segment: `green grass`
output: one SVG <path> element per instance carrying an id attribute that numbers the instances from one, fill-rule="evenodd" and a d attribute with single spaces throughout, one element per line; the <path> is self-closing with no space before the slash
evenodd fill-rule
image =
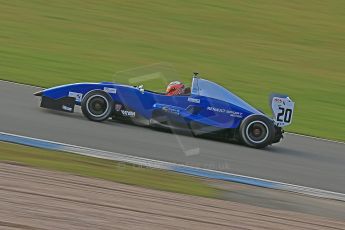
<path id="1" fill-rule="evenodd" d="M 216 189 L 210 187 L 198 178 L 176 173 L 131 165 L 113 161 L 105 160 L 68 153 L 51 151 L 24 146 L 0 142 L 0 162 L 14 162 L 38 168 L 66 172 L 82 176 L 89 177 L 98 178 L 111 181 L 161 190 L 207 197 L 216 197 L 217 193 Z"/>
<path id="2" fill-rule="evenodd" d="M 41 0 L 21 1 L 16 0 L 10 1 L 0 0 L 0 79 L 15 81 L 47 87 L 70 82 L 112 80 L 115 72 L 134 67 L 160 62 L 173 63 L 182 80 L 190 81 L 192 70 L 198 70 L 204 76 L 225 86 L 266 112 L 270 112 L 267 102 L 268 93 L 275 92 L 288 93 L 296 102 L 294 122 L 287 130 L 290 131 L 345 141 L 345 54 L 345 0 L 317 0 L 292 1 L 274 0 L 183 0 L 162 1 L 156 0 L 138 1 L 105 0 L 101 1 L 72 0 L 48 1 Z"/>

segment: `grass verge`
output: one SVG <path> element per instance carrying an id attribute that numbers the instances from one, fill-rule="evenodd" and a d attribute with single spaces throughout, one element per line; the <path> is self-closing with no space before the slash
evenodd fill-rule
<path id="1" fill-rule="evenodd" d="M 192 195 L 207 197 L 216 197 L 217 190 L 209 186 L 198 178 L 184 175 L 176 173 L 131 165 L 118 162 L 100 159 L 62 152 L 52 151 L 36 148 L 2 142 L 0 142 L 0 162 L 14 162 L 33 167 L 70 173 L 82 176 L 102 179 L 126 184 L 140 186 L 148 188 Z"/>

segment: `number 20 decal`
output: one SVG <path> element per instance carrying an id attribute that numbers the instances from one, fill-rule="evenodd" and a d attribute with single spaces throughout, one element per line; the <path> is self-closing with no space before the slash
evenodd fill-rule
<path id="1" fill-rule="evenodd" d="M 283 121 L 287 123 L 289 123 L 291 120 L 292 114 L 292 110 L 290 109 L 286 109 L 282 107 L 278 107 L 280 111 L 277 115 L 277 121 L 281 122 Z"/>

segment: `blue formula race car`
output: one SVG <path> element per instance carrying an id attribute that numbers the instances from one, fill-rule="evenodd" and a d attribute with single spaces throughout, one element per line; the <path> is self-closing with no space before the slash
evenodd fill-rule
<path id="1" fill-rule="evenodd" d="M 161 93 L 145 90 L 143 86 L 132 86 L 110 82 L 92 83 L 78 83 L 59 86 L 41 91 L 34 94 L 41 97 L 40 107 L 73 113 L 76 105 L 81 106 L 82 113 L 91 121 L 101 122 L 111 118 L 115 120 L 127 120 L 136 124 L 145 125 L 152 127 L 166 128 L 176 130 L 182 129 L 190 131 L 194 136 L 215 135 L 226 140 L 235 140 L 255 148 L 263 148 L 271 144 L 279 142 L 283 136 L 282 127 L 291 124 L 294 106 L 294 102 L 286 95 L 273 94 L 270 98 L 270 102 L 273 114 L 272 119 L 223 87 L 213 82 L 201 78 L 195 73 L 192 80 L 192 84 L 186 94 L 171 96 Z"/>

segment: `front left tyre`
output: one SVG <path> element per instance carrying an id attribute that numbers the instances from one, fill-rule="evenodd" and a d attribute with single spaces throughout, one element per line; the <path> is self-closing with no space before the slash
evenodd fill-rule
<path id="1" fill-rule="evenodd" d="M 109 94 L 101 90 L 93 90 L 86 94 L 81 103 L 82 114 L 89 119 L 89 120 L 99 122 L 106 120 L 113 114 L 114 104 L 114 102 Z"/>

